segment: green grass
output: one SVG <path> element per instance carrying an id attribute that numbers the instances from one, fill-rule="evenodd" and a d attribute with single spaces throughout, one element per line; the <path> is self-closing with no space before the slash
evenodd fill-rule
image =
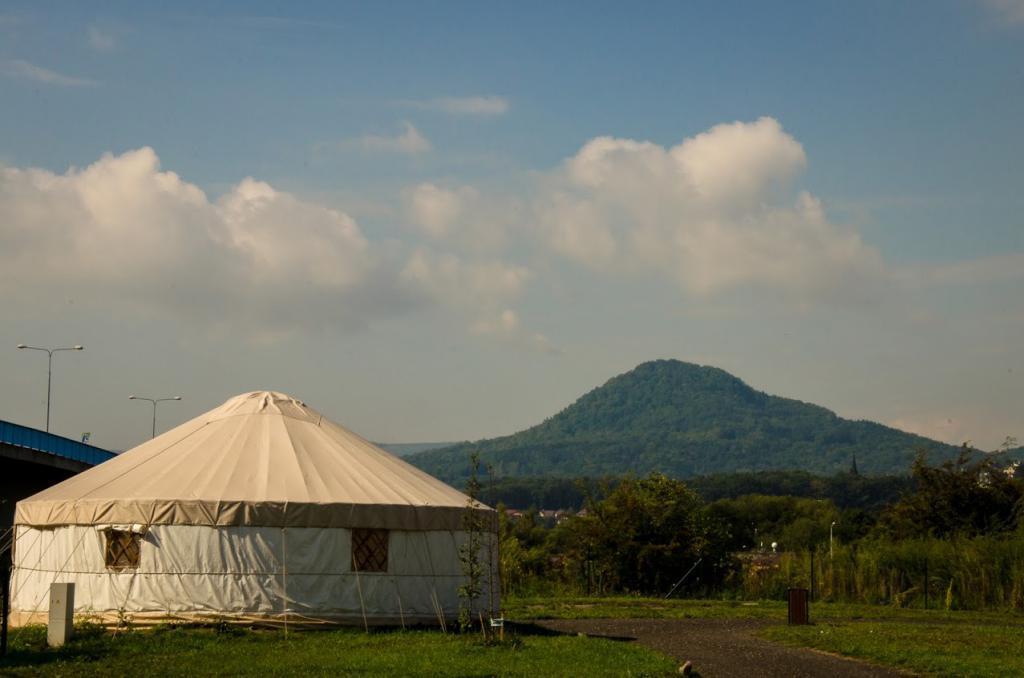
<path id="1" fill-rule="evenodd" d="M 664 599 L 625 596 L 593 597 L 510 596 L 503 600 L 505 615 L 512 619 L 650 618 L 654 619 L 717 618 L 771 620 L 786 622 L 787 610 L 785 601 L 745 601 L 698 599 Z M 1024 613 L 1008 611 L 950 611 L 877 605 L 813 602 L 810 610 L 813 621 L 873 620 L 895 620 L 925 622 L 949 622 L 983 624 L 1013 624 L 1024 625 Z"/>
<path id="2" fill-rule="evenodd" d="M 778 626 L 764 629 L 761 634 L 769 639 L 791 645 L 813 648 L 868 660 L 911 671 L 942 676 L 999 677 L 1024 675 L 1024 633 L 1019 625 L 905 623 L 887 622 L 833 622 L 801 627 Z"/>
<path id="3" fill-rule="evenodd" d="M 1024 675 L 1024 614 L 1013 611 L 988 611 L 978 612 L 913 609 L 895 607 L 815 602 L 811 604 L 812 626 L 786 627 L 787 611 L 783 601 L 667 600 L 622 596 L 617 597 L 512 597 L 505 600 L 508 616 L 517 619 L 646 618 L 751 619 L 772 622 L 760 631 L 764 638 L 790 645 L 818 649 L 922 673 L 943 676 L 999 676 Z"/>
<path id="4" fill-rule="evenodd" d="M 71 676 L 161 676 L 262 675 L 421 676 L 664 676 L 674 674 L 675 662 L 665 656 L 628 642 L 572 636 L 546 635 L 526 629 L 514 636 L 510 632 L 503 643 L 485 645 L 478 636 L 460 636 L 429 630 L 363 632 L 355 629 L 292 631 L 286 639 L 282 631 L 160 627 L 114 634 L 97 627 L 83 626 L 68 645 L 59 649 L 46 649 L 44 627 L 13 630 L 9 657 L 0 661 L 0 675 L 23 676 L 48 675 Z"/>
<path id="5" fill-rule="evenodd" d="M 446 635 L 434 630 L 380 630 L 368 634 L 356 629 L 281 632 L 168 626 L 113 634 L 96 626 L 82 625 L 69 645 L 57 650 L 45 648 L 45 628 L 13 629 L 10 655 L 0 662 L 0 675 L 127 676 L 293 675 L 416 676 L 673 676 L 675 661 L 633 643 L 585 637 L 552 635 L 525 624 L 507 635 L 506 642 L 487 646 L 476 636 Z M 762 620 L 770 623 L 759 632 L 773 641 L 824 650 L 915 671 L 945 676 L 989 676 L 1024 675 L 1024 614 L 1009 612 L 951 612 L 878 606 L 812 603 L 812 627 L 786 627 L 786 605 L 780 601 L 669 600 L 621 596 L 617 597 L 507 597 L 505 615 L 512 619 L 647 618 L 734 618 Z"/>
<path id="6" fill-rule="evenodd" d="M 684 618 L 744 618 L 767 619 L 785 615 L 785 604 L 774 602 L 746 603 L 709 600 L 668 600 L 625 596 L 603 597 L 562 597 L 533 596 L 529 597 L 510 597 L 503 600 L 504 613 L 507 618 L 519 620 L 554 619 L 607 619 L 630 618 L 669 619 Z"/>

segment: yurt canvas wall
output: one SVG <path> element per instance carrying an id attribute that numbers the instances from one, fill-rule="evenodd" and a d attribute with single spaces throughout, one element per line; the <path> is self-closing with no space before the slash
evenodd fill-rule
<path id="1" fill-rule="evenodd" d="M 468 539 L 467 519 L 478 525 L 479 560 L 484 570 L 483 591 L 475 606 L 486 615 L 496 608 L 498 592 L 494 511 L 457 491 L 326 419 L 300 402 L 277 392 L 257 392 L 243 395 L 132 450 L 19 503 L 16 512 L 15 566 L 12 577 L 12 619 L 22 622 L 43 619 L 51 582 L 75 582 L 75 614 L 111 619 L 129 615 L 138 620 L 200 616 L 335 621 L 362 624 L 436 623 L 456 617 L 459 607 L 458 588 L 465 582 L 459 552 Z"/>

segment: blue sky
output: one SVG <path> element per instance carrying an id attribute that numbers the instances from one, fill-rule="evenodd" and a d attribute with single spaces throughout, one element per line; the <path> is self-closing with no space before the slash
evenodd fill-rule
<path id="1" fill-rule="evenodd" d="M 186 400 L 165 406 L 168 427 L 252 387 L 289 390 L 342 423 L 379 441 L 459 439 L 506 433 L 538 421 L 614 374 L 649 358 L 672 357 L 722 366 L 757 387 L 948 440 L 995 447 L 1007 436 L 1024 437 L 1024 294 L 1024 133 L 1024 5 L 1014 0 L 946 2 L 766 3 L 561 4 L 395 3 L 105 5 L 6 3 L 0 13 L 0 264 L 0 342 L 88 345 L 60 365 L 54 393 L 54 429 L 72 436 L 89 429 L 98 444 L 127 448 L 146 436 L 146 419 L 127 393 L 179 390 Z M 0 350 L 2 418 L 39 425 L 45 383 L 34 355 Z"/>

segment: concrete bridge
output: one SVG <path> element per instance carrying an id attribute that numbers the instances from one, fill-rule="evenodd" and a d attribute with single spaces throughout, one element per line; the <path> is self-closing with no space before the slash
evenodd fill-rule
<path id="1" fill-rule="evenodd" d="M 27 427 L 0 420 L 0 530 L 4 530 L 12 524 L 16 502 L 80 472 L 114 457 L 112 452 L 70 439 Z"/>

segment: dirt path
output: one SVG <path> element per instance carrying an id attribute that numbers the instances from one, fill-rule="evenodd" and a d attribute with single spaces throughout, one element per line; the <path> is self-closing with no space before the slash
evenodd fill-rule
<path id="1" fill-rule="evenodd" d="M 681 664 L 688 659 L 702 678 L 762 677 L 802 678 L 807 677 L 852 678 L 907 676 L 895 670 L 811 650 L 785 647 L 757 637 L 754 631 L 771 623 L 755 620 L 688 619 L 671 620 L 617 619 L 594 619 L 590 620 L 546 620 L 536 624 L 560 633 L 576 633 L 633 640 L 678 659 Z"/>

